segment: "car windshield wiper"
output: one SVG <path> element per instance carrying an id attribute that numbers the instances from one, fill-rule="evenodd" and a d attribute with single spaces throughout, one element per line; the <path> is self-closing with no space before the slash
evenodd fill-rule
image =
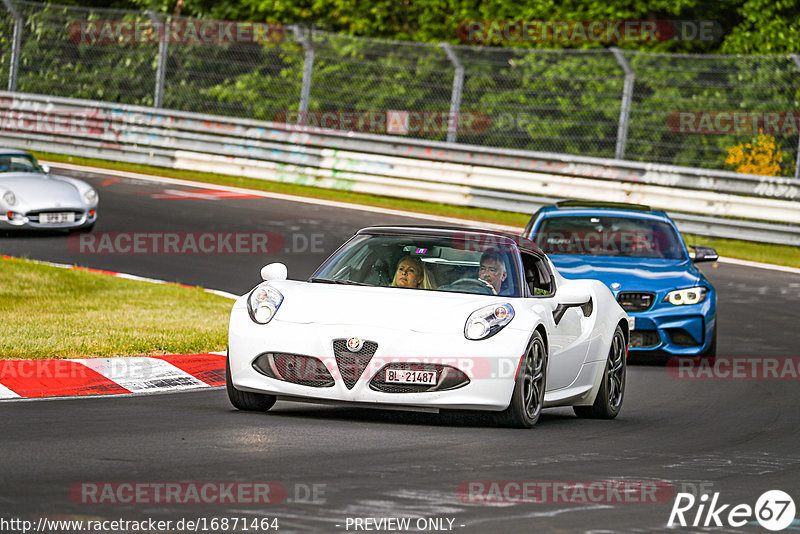
<path id="1" fill-rule="evenodd" d="M 350 280 L 331 279 L 323 278 L 311 278 L 310 282 L 326 283 L 333 284 L 350 285 L 365 286 L 369 286 L 372 284 L 361 283 L 363 282 L 358 282 Z"/>

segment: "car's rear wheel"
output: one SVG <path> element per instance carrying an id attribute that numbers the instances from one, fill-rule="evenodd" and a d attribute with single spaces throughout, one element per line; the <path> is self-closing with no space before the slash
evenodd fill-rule
<path id="1" fill-rule="evenodd" d="M 583 418 L 612 419 L 617 416 L 621 408 L 624 396 L 626 377 L 626 367 L 627 345 L 622 328 L 618 325 L 614 334 L 606 364 L 600 389 L 592 406 L 573 406 L 574 411 L 577 416 Z"/>
<path id="2" fill-rule="evenodd" d="M 229 358 L 226 358 L 226 387 L 229 399 L 234 407 L 240 410 L 249 411 L 268 411 L 275 403 L 277 398 L 273 395 L 261 394 L 237 390 L 233 385 L 231 378 L 230 363 Z"/>
<path id="3" fill-rule="evenodd" d="M 535 425 L 541 414 L 543 406 L 546 382 L 547 353 L 543 339 L 539 331 L 536 331 L 529 343 L 528 348 L 519 369 L 510 405 L 506 410 L 500 413 L 498 419 L 501 424 L 518 428 L 530 428 Z"/>

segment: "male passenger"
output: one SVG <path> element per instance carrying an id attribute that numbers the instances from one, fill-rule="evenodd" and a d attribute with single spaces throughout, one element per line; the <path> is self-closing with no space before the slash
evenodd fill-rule
<path id="1" fill-rule="evenodd" d="M 505 264 L 502 254 L 490 252 L 484 253 L 481 257 L 478 279 L 486 283 L 494 289 L 495 294 L 499 294 L 501 287 L 507 276 Z"/>

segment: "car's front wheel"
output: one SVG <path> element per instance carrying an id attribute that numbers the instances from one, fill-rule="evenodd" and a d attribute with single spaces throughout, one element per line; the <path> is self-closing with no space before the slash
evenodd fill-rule
<path id="1" fill-rule="evenodd" d="M 574 411 L 577 416 L 583 418 L 612 419 L 618 415 L 622 405 L 624 394 L 626 378 L 626 367 L 627 345 L 622 328 L 618 325 L 615 330 L 606 364 L 600 389 L 592 406 L 573 406 Z"/>
<path id="2" fill-rule="evenodd" d="M 261 394 L 237 390 L 233 385 L 231 377 L 230 364 L 229 358 L 226 358 L 226 387 L 229 399 L 233 406 L 239 410 L 250 411 L 268 411 L 275 403 L 277 398 L 273 395 Z"/>
<path id="3" fill-rule="evenodd" d="M 530 428 L 535 425 L 539 418 L 543 407 L 546 382 L 547 353 L 543 339 L 540 332 L 536 331 L 531 340 L 523 360 L 520 365 L 510 405 L 505 411 L 501 412 L 499 419 L 499 423 L 518 428 Z"/>

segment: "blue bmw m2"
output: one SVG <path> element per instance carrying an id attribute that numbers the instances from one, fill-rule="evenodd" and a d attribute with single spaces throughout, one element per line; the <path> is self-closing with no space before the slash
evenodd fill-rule
<path id="1" fill-rule="evenodd" d="M 568 200 L 542 208 L 531 218 L 524 235 L 534 241 L 549 257 L 560 273 L 567 278 L 590 278 L 602 281 L 611 289 L 620 304 L 635 321 L 630 337 L 630 355 L 676 356 L 700 356 L 711 358 L 716 357 L 716 293 L 713 286 L 694 263 L 718 260 L 717 251 L 708 247 L 693 246 L 694 253 L 690 254 L 674 223 L 667 214 L 642 205 Z"/>

